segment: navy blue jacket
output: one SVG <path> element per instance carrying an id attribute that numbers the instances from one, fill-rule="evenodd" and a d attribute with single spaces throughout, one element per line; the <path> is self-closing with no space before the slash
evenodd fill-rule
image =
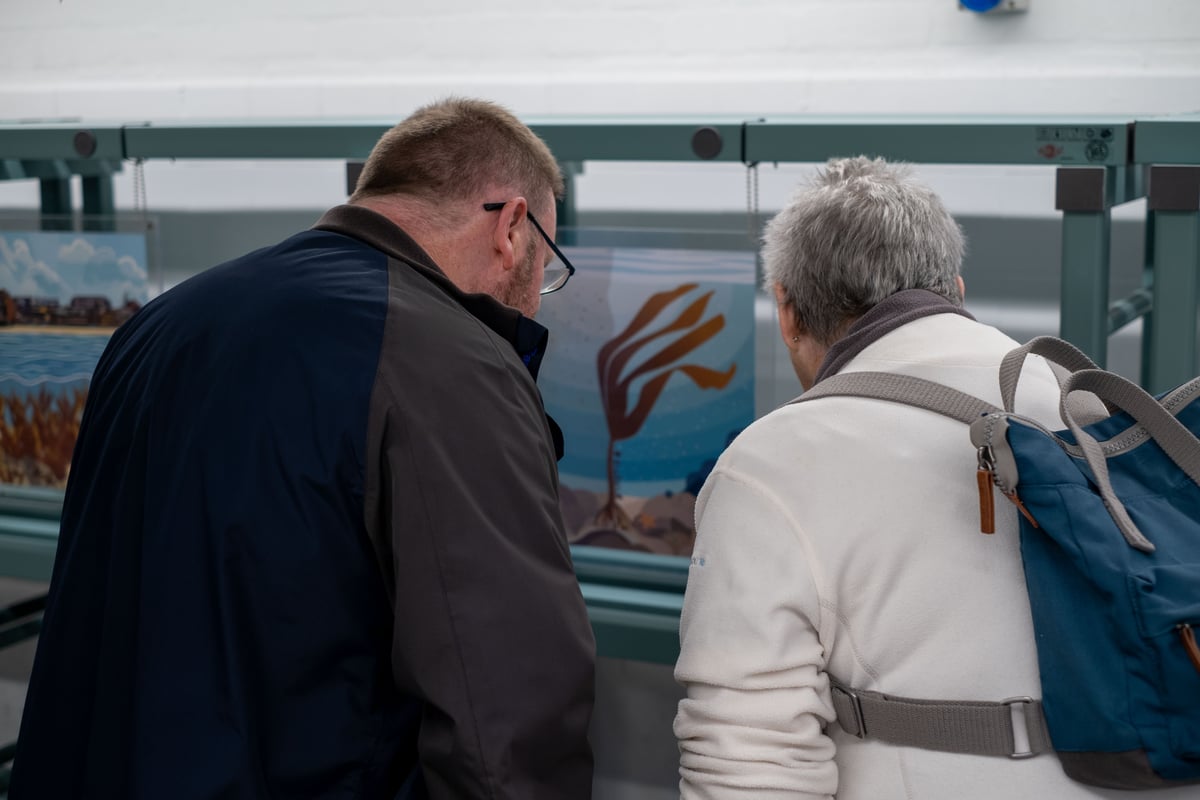
<path id="1" fill-rule="evenodd" d="M 248 798 L 584 798 L 590 794 L 591 756 L 586 737 L 592 700 L 594 645 L 559 517 L 554 441 L 533 380 L 547 339 L 542 327 L 486 296 L 460 293 L 410 238 L 382 216 L 358 206 L 330 210 L 315 229 L 200 274 L 154 300 L 115 333 L 94 374 L 65 498 L 59 546 L 14 765 L 10 800 Z"/>

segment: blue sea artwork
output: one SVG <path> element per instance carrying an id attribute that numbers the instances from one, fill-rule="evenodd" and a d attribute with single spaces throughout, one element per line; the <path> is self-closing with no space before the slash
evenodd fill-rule
<path id="1" fill-rule="evenodd" d="M 64 487 L 91 376 L 113 330 L 148 301 L 147 245 L 143 234 L 88 232 L 0 231 L 0 483 Z"/>
<path id="2" fill-rule="evenodd" d="M 754 417 L 754 256 L 750 252 L 578 247 L 566 251 L 578 270 L 566 290 L 543 298 L 538 320 L 550 329 L 550 346 L 538 379 L 548 412 L 564 430 L 565 454 L 559 465 L 563 511 L 571 541 L 657 553 L 688 554 L 694 539 L 693 511 L 695 496 L 719 454 Z"/>

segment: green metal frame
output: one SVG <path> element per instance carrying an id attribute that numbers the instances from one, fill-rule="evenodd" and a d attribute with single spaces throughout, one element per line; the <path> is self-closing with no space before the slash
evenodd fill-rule
<path id="1" fill-rule="evenodd" d="M 526 120 L 563 163 L 569 186 L 586 162 L 602 160 L 743 163 L 778 162 L 819 163 L 834 154 L 860 153 L 919 163 L 1038 165 L 1059 168 L 1057 207 L 1063 214 L 1061 334 L 1104 364 L 1109 334 L 1139 317 L 1145 317 L 1144 383 L 1158 389 L 1195 374 L 1196 293 L 1200 245 L 1200 211 L 1155 203 L 1154 182 L 1144 180 L 1149 165 L 1200 165 L 1200 115 L 1145 120 L 1108 115 L 1080 117 L 788 117 L 768 119 L 718 118 L 536 118 Z M 71 214 L 70 177 L 82 176 L 84 214 L 113 214 L 112 176 L 127 159 L 363 159 L 391 121 L 320 121 L 0 125 L 0 178 L 41 180 L 43 215 Z M 678 654 L 678 620 L 689 560 L 591 548 L 575 548 L 571 551 L 602 655 L 670 664 Z M 0 488 L 0 573 L 46 580 L 52 567 L 61 494 Z M 1148 195 L 1152 203 L 1147 220 L 1146 287 L 1111 304 L 1107 295 L 1112 207 Z M 560 225 L 575 225 L 575 210 L 569 201 L 560 208 Z"/>
<path id="2" fill-rule="evenodd" d="M 1147 282 L 1153 295 L 1152 306 L 1144 321 L 1142 383 L 1152 392 L 1166 391 L 1195 376 L 1197 369 L 1197 329 L 1198 275 L 1200 271 L 1200 113 L 1170 117 L 1138 120 L 1132 160 L 1150 167 L 1147 230 Z"/>

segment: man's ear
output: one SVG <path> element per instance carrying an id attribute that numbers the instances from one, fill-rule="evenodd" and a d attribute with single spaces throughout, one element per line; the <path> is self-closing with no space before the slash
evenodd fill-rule
<path id="1" fill-rule="evenodd" d="M 515 239 L 523 235 L 527 220 L 528 203 L 524 197 L 519 196 L 507 202 L 500 210 L 492 233 L 493 252 L 503 270 L 508 271 L 513 269 L 518 263 L 516 255 L 518 251 Z"/>

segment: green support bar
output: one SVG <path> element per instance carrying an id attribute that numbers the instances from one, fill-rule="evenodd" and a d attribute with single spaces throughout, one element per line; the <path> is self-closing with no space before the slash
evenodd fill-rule
<path id="1" fill-rule="evenodd" d="M 84 229 L 92 231 L 115 231 L 115 201 L 112 174 L 99 174 L 81 177 L 83 199 Z"/>
<path id="2" fill-rule="evenodd" d="M 557 229 L 574 229 L 578 224 L 578 215 L 575 191 L 575 178 L 583 172 L 584 166 L 583 162 L 560 162 L 560 169 L 562 173 L 565 185 L 563 198 L 556 204 L 557 222 Z M 560 245 L 575 245 L 575 236 L 573 230 L 560 234 L 558 238 Z"/>
<path id="3" fill-rule="evenodd" d="M 1120 167 L 1062 167 L 1056 172 L 1056 209 L 1063 211 L 1060 312 L 1060 336 L 1076 345 L 1102 367 L 1107 362 L 1107 342 L 1110 331 L 1109 280 L 1112 206 L 1141 197 L 1144 193 L 1143 170 Z"/>
<path id="4" fill-rule="evenodd" d="M 40 213 L 42 217 L 41 226 L 43 230 L 69 230 L 71 226 L 70 216 L 73 210 L 71 184 L 69 175 L 61 177 L 45 177 L 39 179 L 40 187 Z"/>
<path id="5" fill-rule="evenodd" d="M 1108 320 L 1107 315 L 1111 226 L 1110 211 L 1088 212 L 1065 211 L 1063 215 L 1060 317 L 1060 337 L 1073 343 L 1100 365 L 1105 366 L 1107 359 Z"/>
<path id="6" fill-rule="evenodd" d="M 1149 207 L 1152 223 L 1147 232 L 1153 236 L 1153 312 L 1147 320 L 1148 335 L 1153 346 L 1146 355 L 1148 362 L 1143 369 L 1146 388 L 1153 393 L 1166 391 L 1194 377 L 1198 371 L 1197 354 L 1197 304 L 1200 297 L 1200 166 L 1156 166 L 1151 168 Z"/>
<path id="7" fill-rule="evenodd" d="M 1160 118 L 1139 119 L 1135 121 L 1136 136 L 1134 142 L 1133 162 L 1144 164 L 1200 165 L 1200 112 Z"/>
<path id="8" fill-rule="evenodd" d="M 21 159 L 11 158 L 0 158 L 0 180 L 13 180 L 26 179 L 33 176 L 26 175 Z"/>
<path id="9" fill-rule="evenodd" d="M 1142 384 L 1152 392 L 1166 391 L 1196 375 L 1198 370 L 1196 340 L 1197 273 L 1200 269 L 1200 139 L 1200 116 L 1199 112 L 1168 117 L 1137 120 L 1133 159 L 1136 163 L 1150 165 L 1147 220 L 1148 278 L 1154 297 L 1154 307 L 1144 323 Z"/>
<path id="10" fill-rule="evenodd" d="M 590 620 L 596 640 L 598 654 L 610 658 L 629 659 L 662 664 L 674 664 L 679 654 L 679 621 L 683 600 L 682 593 L 672 593 L 593 584 L 581 581 L 581 590 L 587 606 Z"/>
<path id="11" fill-rule="evenodd" d="M 44 582 L 49 582 L 55 557 L 59 525 L 59 521 L 24 517 L 9 513 L 5 510 L 0 516 L 0 551 L 3 555 L 3 568 L 0 572 L 0 576 L 25 580 Z"/>
<path id="12" fill-rule="evenodd" d="M 1151 339 L 1155 344 L 1147 376 L 1147 389 L 1153 393 L 1169 390 L 1196 376 L 1198 371 L 1196 342 L 1198 285 L 1197 275 L 1200 270 L 1200 215 L 1195 213 L 1156 211 L 1155 233 L 1157 254 L 1153 292 L 1154 296 Z"/>

